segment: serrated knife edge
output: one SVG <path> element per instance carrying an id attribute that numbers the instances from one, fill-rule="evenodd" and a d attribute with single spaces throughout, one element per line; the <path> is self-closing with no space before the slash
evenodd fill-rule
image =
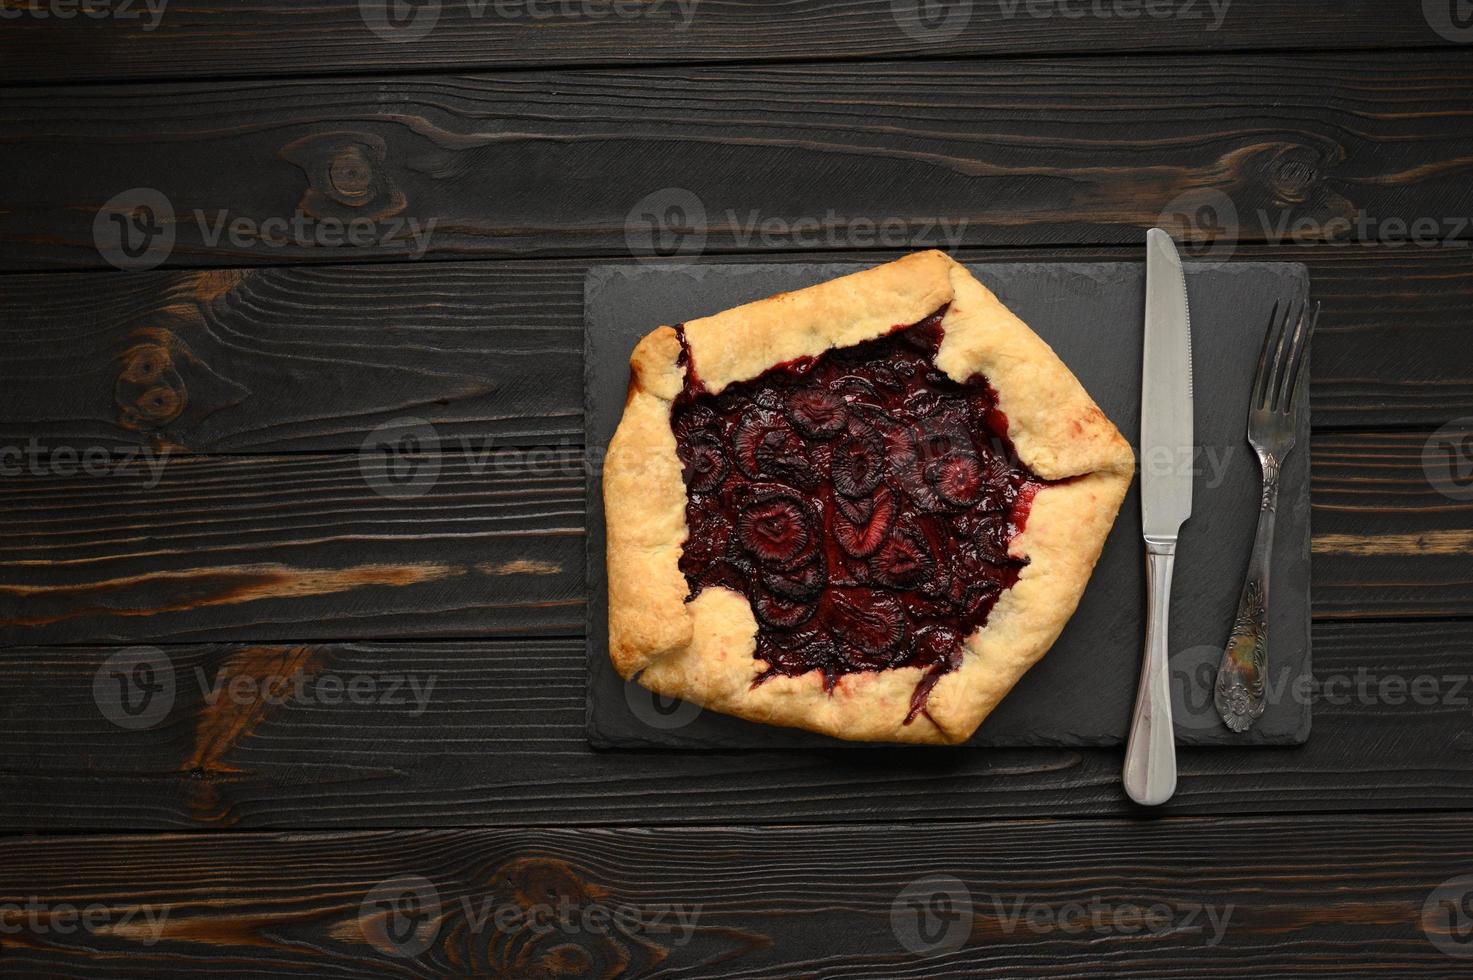
<path id="1" fill-rule="evenodd" d="M 1148 536 L 1174 536 L 1192 511 L 1191 455 L 1194 449 L 1194 388 L 1190 316 L 1184 271 L 1171 237 L 1161 229 L 1151 229 L 1147 235 L 1146 304 L 1142 383 L 1141 466 L 1141 492 L 1143 527 Z M 1165 281 L 1174 271 L 1174 283 Z"/>

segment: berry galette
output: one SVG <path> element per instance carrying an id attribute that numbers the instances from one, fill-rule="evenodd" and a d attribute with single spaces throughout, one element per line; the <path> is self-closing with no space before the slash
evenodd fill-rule
<path id="1" fill-rule="evenodd" d="M 619 673 L 659 693 L 759 722 L 799 727 L 847 739 L 950 743 L 964 741 L 1054 641 L 1078 603 L 1132 477 L 1134 458 L 1126 442 L 1052 350 L 960 265 L 934 250 L 651 333 L 634 350 L 628 401 L 605 464 L 611 657 Z"/>

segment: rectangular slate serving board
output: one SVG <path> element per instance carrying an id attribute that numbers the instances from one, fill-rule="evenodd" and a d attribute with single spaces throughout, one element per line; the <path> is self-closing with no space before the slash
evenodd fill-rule
<path id="1" fill-rule="evenodd" d="M 1297 447 L 1283 466 L 1270 599 L 1270 706 L 1250 734 L 1237 736 L 1222 726 L 1211 700 L 1212 681 L 1234 614 L 1257 517 L 1260 481 L 1258 462 L 1244 439 L 1250 387 L 1272 304 L 1295 297 L 1306 287 L 1307 271 L 1298 263 L 1187 264 L 1194 348 L 1196 439 L 1194 513 L 1181 532 L 1169 624 L 1175 723 L 1181 745 L 1278 745 L 1303 743 L 1310 731 L 1310 705 L 1292 693 L 1310 669 L 1309 412 L 1300 413 Z M 756 724 L 664 699 L 619 678 L 608 660 L 601 461 L 622 413 L 628 380 L 628 356 L 639 338 L 658 325 L 676 323 L 864 268 L 852 264 L 616 265 L 591 269 L 585 283 L 585 431 L 590 462 L 588 488 L 588 738 L 596 748 L 755 748 L 838 747 L 862 744 Z M 1145 582 L 1137 480 L 1125 501 L 1085 595 L 1053 649 L 1031 669 L 967 744 L 975 746 L 1110 746 L 1124 743 L 1136 689 L 1144 631 Z M 988 264 L 968 268 L 1052 346 L 1138 451 L 1145 266 L 1126 263 Z M 1307 406 L 1308 373 L 1304 371 L 1300 396 Z"/>

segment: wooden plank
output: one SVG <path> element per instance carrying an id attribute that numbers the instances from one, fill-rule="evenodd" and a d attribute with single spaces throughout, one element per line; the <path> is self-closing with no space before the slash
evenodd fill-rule
<path id="1" fill-rule="evenodd" d="M 953 4 L 922 19 L 919 4 L 878 0 L 799 0 L 777 7 L 759 0 L 684 0 L 644 5 L 586 2 L 421 3 L 394 21 L 372 4 L 335 0 L 258 11 L 222 0 L 187 4 L 113 4 L 122 15 L 97 18 L 44 16 L 43 4 L 16 6 L 0 39 L 0 82 L 58 81 L 394 71 L 406 65 L 447 70 L 745 60 L 808 62 L 841 58 L 1200 50 L 1354 48 L 1449 45 L 1467 39 L 1448 14 L 1447 22 L 1392 5 L 1309 0 L 1289 5 L 1263 0 L 1180 0 L 1148 4 L 1083 3 L 1066 0 Z"/>
<path id="2" fill-rule="evenodd" d="M 395 419 L 430 417 L 447 450 L 462 448 L 462 440 L 521 445 L 551 444 L 568 435 L 581 439 L 582 268 L 521 263 L 428 263 L 418 264 L 0 277 L 0 396 L 0 445 L 29 455 L 31 442 L 50 449 L 150 449 L 218 453 L 358 450 L 372 430 Z"/>
<path id="3" fill-rule="evenodd" d="M 9 482 L 3 500 L 4 571 L 0 573 L 0 620 L 6 637 L 46 637 L 53 641 L 205 638 L 256 640 L 412 635 L 486 635 L 582 629 L 583 483 L 580 454 L 566 450 L 504 451 L 491 446 L 478 453 L 403 455 L 386 462 L 381 450 L 326 456 L 143 458 L 123 469 L 71 476 L 19 476 Z"/>
<path id="4" fill-rule="evenodd" d="M 0 720 L 0 827 L 7 831 L 300 827 L 323 828 L 549 824 L 559 825 L 865 821 L 1127 814 L 1134 812 L 1119 787 L 1119 750 L 903 750 L 752 752 L 593 752 L 584 740 L 585 651 L 580 639 L 505 640 L 349 644 L 160 646 L 126 653 L 115 647 L 16 648 L 0 651 L 0 679 L 10 694 Z M 1414 622 L 1320 624 L 1314 628 L 1316 686 L 1298 693 L 1275 684 L 1270 697 L 1304 697 L 1312 703 L 1314 730 L 1307 745 L 1291 749 L 1182 749 L 1180 789 L 1167 810 L 1178 815 L 1465 808 L 1473 786 L 1467 718 L 1473 699 L 1473 623 Z M 1208 677 L 1176 676 L 1182 723 L 1216 723 Z"/>
<path id="5" fill-rule="evenodd" d="M 314 976 L 554 976 L 577 970 L 583 976 L 803 976 L 1048 977 L 1062 974 L 1162 977 L 1264 976 L 1463 976 L 1473 818 L 1463 815 L 1151 821 L 1043 821 L 972 825 L 421 831 L 312 834 L 60 838 L 0 843 L 6 874 L 1 894 L 19 928 L 4 937 L 8 973 L 51 976 L 212 976 L 251 971 Z"/>
<path id="6" fill-rule="evenodd" d="M 144 446 L 215 454 L 357 450 L 376 427 L 403 416 L 430 418 L 447 449 L 490 439 L 505 445 L 535 445 L 582 439 L 582 284 L 588 261 L 561 260 L 300 267 L 113 274 L 23 274 L 0 277 L 0 362 L 0 451 L 29 457 L 31 448 L 126 451 Z M 1404 249 L 1360 246 L 1243 247 L 1236 257 L 1306 262 L 1324 311 L 1314 352 L 1313 407 L 1315 427 L 1433 426 L 1473 414 L 1473 347 L 1466 343 L 1473 274 L 1466 249 Z M 1133 261 L 1141 255 L 1135 247 L 964 250 L 966 261 Z M 160 360 L 159 374 L 148 386 L 126 380 L 144 353 Z M 813 255 L 723 256 L 721 262 L 813 259 Z M 163 412 L 138 399 L 161 386 L 170 396 Z M 898 252 L 866 252 L 841 257 L 883 262 Z"/>
<path id="7" fill-rule="evenodd" d="M 1316 618 L 1345 619 L 1369 616 L 1466 616 L 1473 608 L 1473 573 L 1467 556 L 1473 552 L 1473 419 L 1464 419 L 1460 425 L 1430 437 L 1428 433 L 1332 434 L 1315 438 L 1311 468 L 1313 601 Z"/>
<path id="8" fill-rule="evenodd" d="M 12 477 L 0 502 L 0 627 L 7 642 L 31 644 L 187 640 L 282 641 L 581 633 L 583 621 L 584 456 L 576 449 L 516 449 L 467 439 L 465 452 L 399 454 L 404 479 L 390 480 L 381 451 L 413 430 L 371 441 L 367 453 L 254 457 L 140 455 L 119 467 L 64 475 L 23 473 Z M 1465 574 L 1473 491 L 1431 484 L 1422 460 L 1428 433 L 1346 433 L 1320 437 L 1313 446 L 1314 608 L 1316 618 L 1473 616 L 1473 592 Z"/>
<path id="9" fill-rule="evenodd" d="M 13 164 L 0 174 L 0 267 L 22 269 L 133 264 L 117 244 L 125 235 L 141 260 L 217 266 L 438 256 L 728 252 L 956 245 L 1139 243 L 1144 228 L 1164 222 L 1218 225 L 1240 242 L 1467 238 L 1473 195 L 1467 178 L 1473 147 L 1466 95 L 1473 72 L 1473 50 L 1385 54 L 1270 54 L 966 61 L 592 71 L 19 89 L 0 111 Z"/>

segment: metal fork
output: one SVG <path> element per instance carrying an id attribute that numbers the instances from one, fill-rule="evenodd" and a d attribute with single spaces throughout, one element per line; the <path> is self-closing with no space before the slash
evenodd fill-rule
<path id="1" fill-rule="evenodd" d="M 1264 712 L 1268 653 L 1268 606 L 1270 567 L 1281 464 L 1294 447 L 1298 404 L 1298 384 L 1308 345 L 1319 315 L 1318 303 L 1311 314 L 1306 296 L 1299 300 L 1297 316 L 1294 302 L 1286 303 L 1282 320 L 1275 302 L 1259 359 L 1248 419 L 1248 441 L 1258 455 L 1262 473 L 1262 495 L 1256 534 L 1236 616 L 1217 675 L 1213 702 L 1226 725 L 1235 732 L 1246 732 Z"/>

